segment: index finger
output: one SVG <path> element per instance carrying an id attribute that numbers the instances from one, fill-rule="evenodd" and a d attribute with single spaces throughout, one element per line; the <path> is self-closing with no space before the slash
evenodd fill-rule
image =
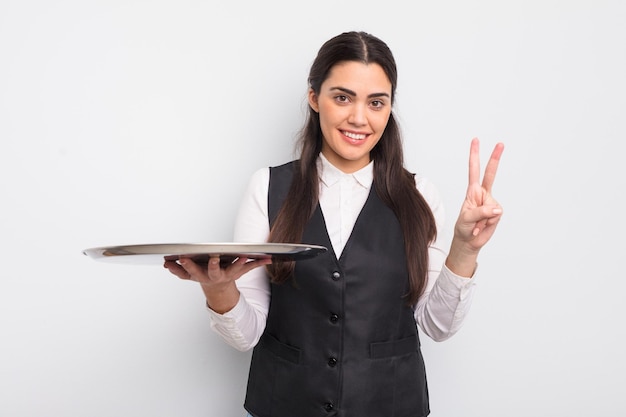
<path id="1" fill-rule="evenodd" d="M 469 184 L 479 183 L 480 179 L 480 173 L 479 150 L 479 142 L 478 138 L 473 138 L 471 142 L 469 164 Z"/>
<path id="2" fill-rule="evenodd" d="M 497 143 L 492 152 L 491 156 L 485 169 L 485 173 L 483 179 L 482 187 L 489 193 L 491 193 L 491 189 L 494 182 L 497 170 L 502 153 L 504 149 L 504 143 Z"/>

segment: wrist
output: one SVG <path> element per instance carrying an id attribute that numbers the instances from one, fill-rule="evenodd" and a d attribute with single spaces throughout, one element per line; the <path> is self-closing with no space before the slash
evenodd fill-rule
<path id="1" fill-rule="evenodd" d="M 202 288 L 206 299 L 206 303 L 209 308 L 217 313 L 222 314 L 231 310 L 238 303 L 240 294 L 233 282 L 232 285 L 213 285 L 209 286 L 203 285 Z"/>
<path id="2" fill-rule="evenodd" d="M 479 251 L 454 241 L 445 262 L 446 267 L 455 274 L 464 277 L 471 278 L 476 270 L 478 255 Z"/>

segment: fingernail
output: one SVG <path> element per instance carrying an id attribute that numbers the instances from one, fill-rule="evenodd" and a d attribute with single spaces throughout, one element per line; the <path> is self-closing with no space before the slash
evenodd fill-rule
<path id="1" fill-rule="evenodd" d="M 500 214 L 504 211 L 503 210 L 499 208 L 495 208 L 494 210 L 493 208 L 493 214 Z"/>

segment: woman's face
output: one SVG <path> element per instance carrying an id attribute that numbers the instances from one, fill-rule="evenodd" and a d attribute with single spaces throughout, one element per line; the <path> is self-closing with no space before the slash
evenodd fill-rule
<path id="1" fill-rule="evenodd" d="M 380 65 L 376 64 L 366 64 L 354 61 L 347 61 L 336 64 L 331 70 L 328 77 L 321 85 L 319 95 L 311 89 L 308 95 L 309 103 L 313 110 L 319 113 L 321 129 L 323 136 L 322 154 L 335 166 L 346 173 L 355 172 L 370 163 L 370 152 L 381 138 L 391 113 L 391 83 Z"/>

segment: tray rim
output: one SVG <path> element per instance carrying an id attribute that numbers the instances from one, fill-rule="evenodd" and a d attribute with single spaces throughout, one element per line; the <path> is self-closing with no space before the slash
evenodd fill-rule
<path id="1" fill-rule="evenodd" d="M 138 257 L 159 256 L 173 258 L 181 256 L 205 256 L 210 255 L 237 256 L 266 257 L 270 256 L 283 257 L 311 257 L 328 250 L 326 247 L 320 245 L 287 243 L 249 243 L 227 242 L 218 242 L 214 243 L 154 243 L 100 246 L 83 249 L 82 253 L 90 258 L 98 260 L 112 260 L 131 257 Z"/>

